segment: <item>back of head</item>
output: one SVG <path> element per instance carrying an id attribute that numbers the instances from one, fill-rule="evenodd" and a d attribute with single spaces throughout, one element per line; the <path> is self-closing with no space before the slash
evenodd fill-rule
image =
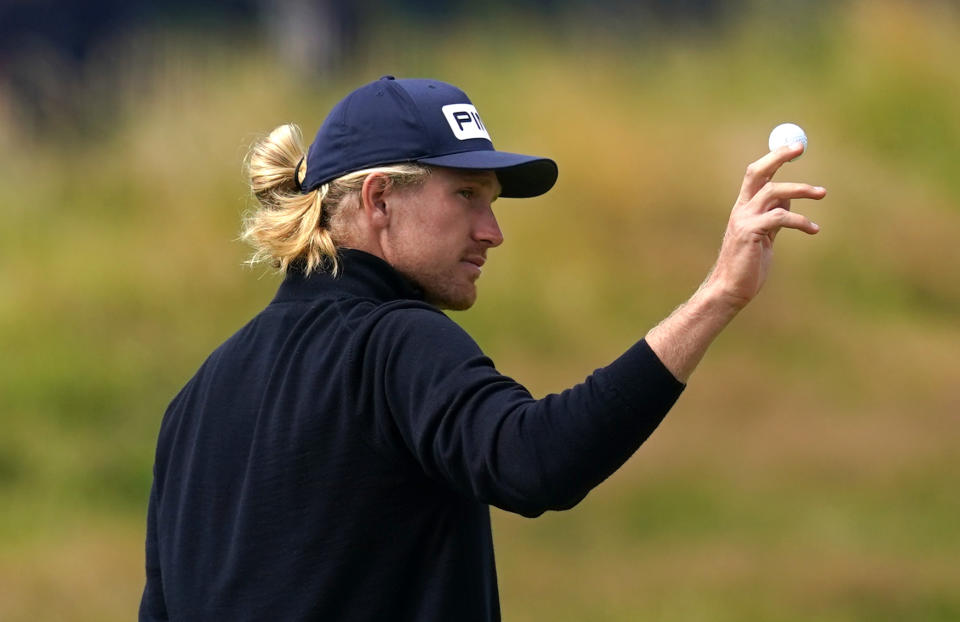
<path id="1" fill-rule="evenodd" d="M 384 173 L 390 182 L 397 185 L 407 185 L 421 182 L 429 173 L 429 167 L 413 163 L 402 163 L 354 171 L 305 192 L 301 188 L 306 169 L 302 164 L 306 155 L 299 126 L 287 124 L 278 127 L 253 145 L 246 160 L 251 190 L 259 205 L 245 217 L 243 236 L 255 249 L 249 263 L 267 262 L 283 274 L 293 268 L 306 274 L 316 271 L 338 272 L 337 249 L 349 239 L 350 216 L 359 206 L 359 192 L 366 177 L 375 172 Z"/>

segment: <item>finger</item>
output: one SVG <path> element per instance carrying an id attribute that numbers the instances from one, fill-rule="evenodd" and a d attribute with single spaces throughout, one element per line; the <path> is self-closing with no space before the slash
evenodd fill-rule
<path id="1" fill-rule="evenodd" d="M 798 156 L 804 150 L 801 142 L 781 147 L 772 151 L 750 164 L 746 170 L 739 197 L 740 202 L 748 202 L 766 183 L 771 180 L 776 171 L 786 162 Z"/>
<path id="2" fill-rule="evenodd" d="M 773 209 L 779 208 L 789 212 L 791 209 L 790 200 L 784 200 L 779 202 Z M 771 241 L 775 240 L 777 233 L 780 229 L 770 232 L 770 237 Z"/>
<path id="3" fill-rule="evenodd" d="M 799 230 L 809 234 L 816 234 L 820 229 L 819 225 L 813 222 L 806 216 L 780 208 L 776 208 L 757 216 L 756 225 L 763 231 L 768 233 L 775 234 L 780 228 L 786 228 Z"/>
<path id="4" fill-rule="evenodd" d="M 786 182 L 772 182 L 767 184 L 757 193 L 749 204 L 755 213 L 762 213 L 778 207 L 788 206 L 791 199 L 804 198 L 818 200 L 824 198 L 826 194 L 826 188 L 802 183 Z"/>

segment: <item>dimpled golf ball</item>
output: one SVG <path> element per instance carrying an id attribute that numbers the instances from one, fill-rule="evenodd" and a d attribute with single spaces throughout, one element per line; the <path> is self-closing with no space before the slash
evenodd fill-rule
<path id="1" fill-rule="evenodd" d="M 798 142 L 803 144 L 804 149 L 796 159 L 803 155 L 806 151 L 808 140 L 806 135 L 803 129 L 797 125 L 792 123 L 784 123 L 775 127 L 772 131 L 769 137 L 768 144 L 770 152 L 780 147 Z"/>

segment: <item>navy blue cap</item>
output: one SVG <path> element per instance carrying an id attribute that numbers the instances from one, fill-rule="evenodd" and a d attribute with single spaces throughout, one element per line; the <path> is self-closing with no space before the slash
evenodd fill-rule
<path id="1" fill-rule="evenodd" d="M 557 164 L 550 159 L 495 150 L 486 128 L 471 101 L 463 91 L 447 83 L 425 79 L 396 79 L 390 75 L 355 90 L 333 107 L 308 150 L 302 190 L 308 192 L 347 173 L 380 165 L 403 162 L 417 162 L 435 166 L 494 171 L 502 187 L 501 197 L 520 198 L 538 196 L 548 191 L 555 184 L 558 174 Z"/>

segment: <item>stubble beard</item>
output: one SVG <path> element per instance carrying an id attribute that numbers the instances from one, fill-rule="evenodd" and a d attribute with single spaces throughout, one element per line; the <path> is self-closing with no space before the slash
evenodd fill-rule
<path id="1" fill-rule="evenodd" d="M 423 293 L 425 301 L 438 308 L 444 310 L 460 311 L 468 309 L 475 303 L 477 296 L 476 282 L 472 281 L 457 280 L 454 275 L 444 274 L 413 275 L 407 274 L 405 276 L 419 287 Z"/>

